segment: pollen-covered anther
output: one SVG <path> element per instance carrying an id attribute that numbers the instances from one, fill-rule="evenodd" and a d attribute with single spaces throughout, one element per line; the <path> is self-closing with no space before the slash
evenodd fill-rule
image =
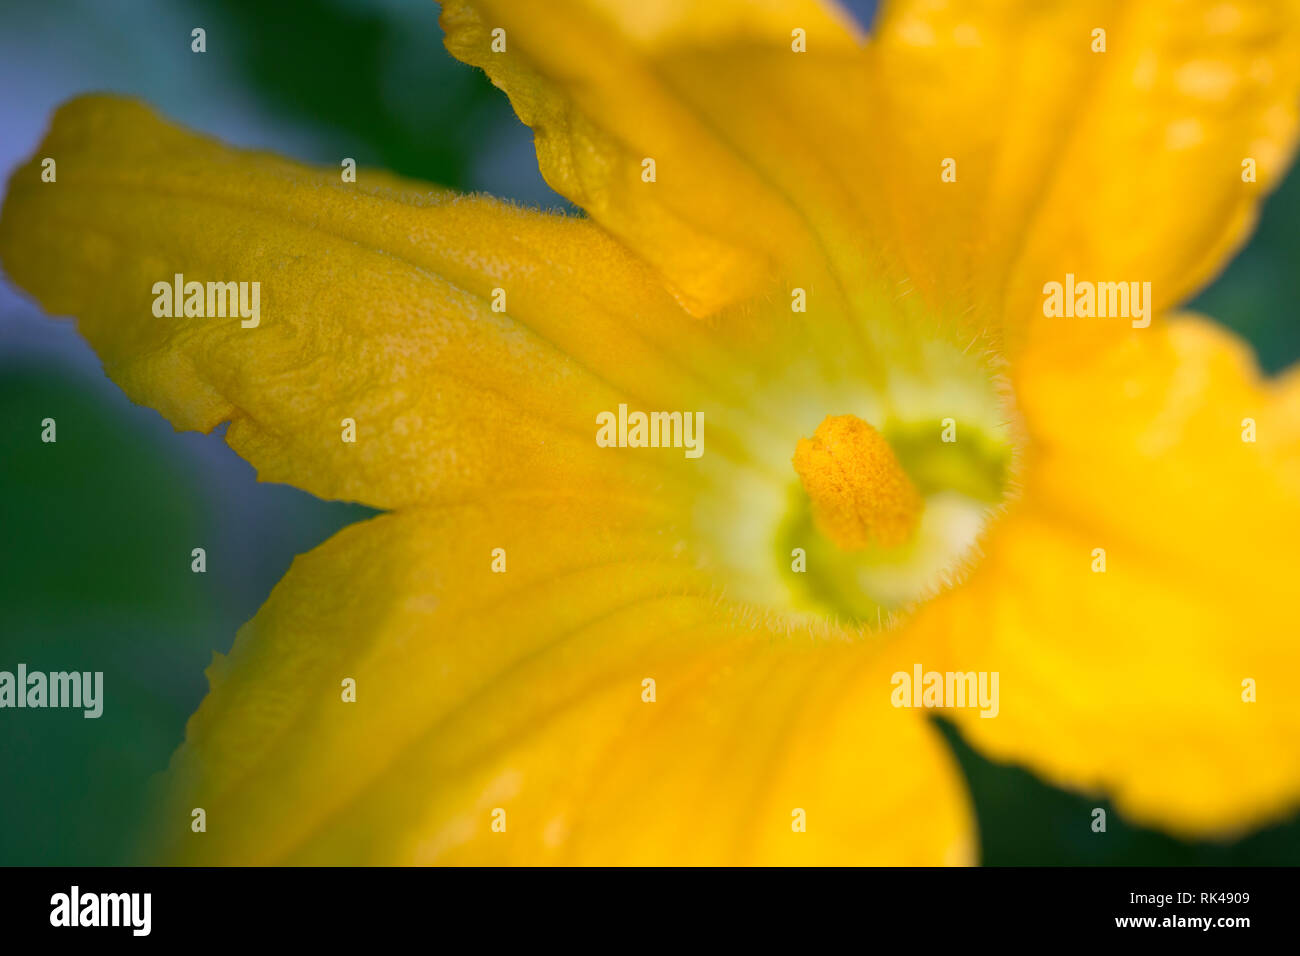
<path id="1" fill-rule="evenodd" d="M 871 544 L 889 548 L 906 544 L 917 529 L 925 501 L 903 468 L 887 441 L 872 426 L 853 415 L 826 416 L 811 438 L 798 441 L 792 463 L 810 499 L 814 521 L 821 532 L 845 550 L 858 550 Z"/>

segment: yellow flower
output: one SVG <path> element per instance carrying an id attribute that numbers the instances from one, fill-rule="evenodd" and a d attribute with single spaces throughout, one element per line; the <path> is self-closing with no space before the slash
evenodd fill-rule
<path id="1" fill-rule="evenodd" d="M 810 1 L 448 0 L 441 15 L 451 53 L 486 70 L 533 129 L 545 178 L 591 218 L 542 214 L 361 170 L 354 181 L 177 130 L 132 101 L 92 96 L 65 105 L 32 161 L 15 175 L 0 225 L 6 270 L 51 313 L 75 315 L 116 383 L 185 430 L 229 424 L 226 440 L 267 479 L 386 510 L 300 558 L 210 674 L 211 688 L 173 761 L 154 854 L 186 863 L 778 862 L 960 863 L 978 858 L 972 815 L 960 776 L 911 679 L 916 672 L 999 675 L 997 701 L 940 711 L 992 757 L 1025 764 L 1059 785 L 1107 795 L 1132 819 L 1186 835 L 1228 834 L 1290 812 L 1300 791 L 1294 592 L 1300 508 L 1300 375 L 1262 379 L 1244 345 L 1206 320 L 1170 314 L 1238 248 L 1293 151 L 1300 77 L 1300 15 L 1292 2 L 889 3 L 868 42 L 839 14 Z M 156 312 L 154 284 L 259 282 L 260 321 Z M 698 458 L 685 447 L 604 447 L 596 424 L 639 412 L 702 414 Z M 1135 283 L 1134 319 L 1045 316 L 1044 291 L 1066 281 Z M 57 181 L 42 182 L 42 158 L 57 159 Z"/>

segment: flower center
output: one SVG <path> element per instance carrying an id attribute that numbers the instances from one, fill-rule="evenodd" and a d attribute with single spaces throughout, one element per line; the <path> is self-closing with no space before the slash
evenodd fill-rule
<path id="1" fill-rule="evenodd" d="M 908 295 L 887 300 L 864 296 L 847 315 L 831 310 L 805 322 L 778 316 L 756 325 L 744 311 L 718 321 L 735 324 L 724 333 L 738 355 L 718 354 L 719 379 L 701 406 L 712 428 L 710 449 L 689 472 L 700 483 L 690 511 L 699 567 L 712 573 L 720 593 L 757 611 L 842 625 L 865 634 L 885 629 L 960 580 L 979 558 L 979 541 L 1014 489 L 1020 423 L 996 353 L 931 315 L 927 305 Z"/>
<path id="2" fill-rule="evenodd" d="M 792 463 L 810 500 L 816 528 L 844 551 L 858 551 L 871 544 L 887 548 L 898 548 L 914 538 L 924 506 L 924 499 L 904 470 L 890 445 L 874 428 L 852 414 L 825 417 L 811 439 L 799 439 Z"/>
<path id="3" fill-rule="evenodd" d="M 919 426 L 890 422 L 877 429 L 853 414 L 826 416 L 811 438 L 799 439 L 792 462 L 799 481 L 788 488 L 783 518 L 776 535 L 776 553 L 793 609 L 880 628 L 959 579 L 974 555 L 976 542 L 1005 495 L 1010 451 L 999 435 L 979 433 L 969 426 L 962 442 L 945 443 L 932 422 Z"/>

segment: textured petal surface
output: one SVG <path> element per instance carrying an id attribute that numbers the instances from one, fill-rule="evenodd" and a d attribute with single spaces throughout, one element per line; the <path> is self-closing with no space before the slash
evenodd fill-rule
<path id="1" fill-rule="evenodd" d="M 1071 272 L 1094 281 L 1150 281 L 1157 312 L 1183 301 L 1218 270 L 1251 230 L 1260 199 L 1280 180 L 1294 149 L 1300 88 L 1300 9 L 1288 0 L 1160 0 L 1150 3 L 895 0 L 884 5 L 865 47 L 829 6 L 796 1 L 757 4 L 569 0 L 544 5 L 494 0 L 448 0 L 443 16 L 449 50 L 486 70 L 536 133 L 540 165 L 549 182 L 659 270 L 689 310 L 703 313 L 744 297 L 774 268 L 808 285 L 813 258 L 830 265 L 829 284 L 855 320 L 878 318 L 881 300 L 917 291 L 940 320 L 999 336 L 1007 325 L 1017 332 L 1041 314 L 1042 286 Z M 645 157 L 656 159 L 657 180 L 642 182 Z M 492 51 L 495 29 L 506 31 L 505 50 Z M 792 50 L 792 31 L 805 33 L 805 52 Z M 955 182 L 943 179 L 945 159 L 955 161 Z M 1242 181 L 1244 160 L 1254 161 L 1254 181 Z M 1105 52 L 1094 52 L 1096 30 L 1105 30 Z"/>
<path id="2" fill-rule="evenodd" d="M 959 863 L 973 860 L 973 835 L 962 784 L 939 736 L 912 712 L 890 708 L 888 678 L 877 674 L 872 645 L 774 628 L 702 592 L 697 574 L 672 557 L 658 525 L 602 503 L 530 496 L 481 507 L 407 511 L 353 526 L 297 562 L 226 658 L 211 667 L 212 691 L 190 723 L 186 742 L 174 759 L 170 800 L 159 814 L 162 857 L 189 863 L 666 863 L 787 862 Z M 189 830 L 193 807 L 206 809 L 207 832 Z M 506 551 L 506 572 L 491 571 L 493 547 Z M 357 702 L 343 702 L 340 687 L 353 677 Z M 795 832 L 796 809 L 805 813 L 806 832 Z"/>
<path id="3" fill-rule="evenodd" d="M 564 0 L 543 4 L 487 0 L 446 0 L 442 17 L 448 49 L 460 59 L 483 68 L 509 95 L 519 117 L 535 130 L 540 167 L 548 182 L 661 271 L 686 307 L 702 314 L 739 299 L 765 280 L 770 270 L 815 248 L 810 220 L 790 193 L 799 187 L 792 176 L 773 176 L 769 147 L 786 155 L 784 140 L 797 139 L 807 123 L 788 110 L 791 103 L 817 102 L 818 115 L 859 112 L 852 96 L 811 96 L 835 90 L 834 81 L 863 71 L 857 39 L 846 17 L 833 7 L 809 0 L 622 3 L 605 0 Z M 845 67 L 830 74 L 792 49 L 794 29 L 804 30 L 808 49 Z M 767 98 L 776 78 L 788 87 L 778 100 Z M 645 159 L 655 160 L 654 182 L 643 179 Z M 493 49 L 493 31 L 504 30 L 505 50 Z M 809 143 L 799 143 L 798 152 L 808 155 Z M 729 111 L 716 110 L 721 95 Z"/>
<path id="4" fill-rule="evenodd" d="M 1259 201 L 1284 173 L 1294 148 L 1300 90 L 1300 7 L 1291 0 L 1155 0 L 1145 2 L 893 0 L 882 7 L 871 50 L 874 127 L 885 144 L 878 173 L 890 183 L 891 229 L 898 237 L 909 276 L 919 290 L 945 307 L 954 299 L 1016 326 L 1042 313 L 1042 286 L 1071 272 L 1088 281 L 1151 281 L 1157 313 L 1181 302 L 1216 273 L 1252 228 Z M 941 162 L 956 160 L 956 182 L 941 181 Z M 1242 182 L 1244 158 L 1256 160 L 1256 182 Z M 1105 52 L 1093 52 L 1095 30 L 1105 30 Z"/>
<path id="5" fill-rule="evenodd" d="M 1035 350 L 1021 366 L 1019 391 L 1033 443 L 1025 469 L 1025 493 L 989 538 L 987 555 L 968 584 L 926 610 L 917 628 L 940 634 L 950 668 L 1001 672 L 1001 713 L 994 719 L 953 711 L 969 738 L 991 755 L 1028 764 L 1059 784 L 1108 792 L 1133 818 L 1189 834 L 1225 833 L 1278 817 L 1294 807 L 1300 795 L 1300 706 L 1290 684 L 1300 665 L 1295 623 L 1296 540 L 1300 532 L 1300 376 L 1262 381 L 1247 349 L 1227 332 L 1201 319 L 1183 318 L 1162 329 L 1134 330 L 1120 346 L 1087 361 L 1069 347 Z M 1254 421 L 1256 442 L 1243 441 L 1243 419 Z M 1255 683 L 1256 702 L 1244 701 L 1245 680 Z M 1105 573 L 1098 571 L 1096 549 L 1104 549 Z"/>
<path id="6" fill-rule="evenodd" d="M 655 401 L 666 390 L 677 408 L 701 390 L 697 369 L 710 359 L 702 328 L 663 291 L 652 273 L 588 221 L 528 212 L 487 198 L 466 197 L 362 170 L 356 183 L 265 154 L 233 149 L 166 124 L 137 102 L 89 96 L 64 106 L 34 158 L 14 175 L 0 222 L 0 256 L 9 275 L 54 314 L 73 314 L 109 372 L 133 400 L 156 407 L 179 428 L 209 430 L 229 419 L 228 441 L 270 481 L 289 481 L 324 498 L 351 499 L 382 507 L 473 496 L 486 488 L 517 488 L 532 483 L 598 483 L 657 487 L 672 479 L 645 456 L 601 457 L 593 441 L 596 414 L 626 401 Z M 260 324 L 245 328 L 239 318 L 155 316 L 153 286 L 180 273 L 188 282 L 260 282 Z M 42 156 L 58 158 L 58 182 L 40 182 Z M 356 443 L 342 441 L 344 418 L 356 422 Z"/>

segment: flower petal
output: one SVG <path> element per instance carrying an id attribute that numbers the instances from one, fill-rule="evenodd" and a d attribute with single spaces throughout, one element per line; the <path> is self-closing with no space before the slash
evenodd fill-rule
<path id="1" fill-rule="evenodd" d="M 158 813 L 161 857 L 188 863 L 408 863 L 969 862 L 973 854 L 971 819 L 959 776 L 940 737 L 912 712 L 890 708 L 888 678 L 874 674 L 872 645 L 773 630 L 706 595 L 688 561 L 675 559 L 656 522 L 589 498 L 498 498 L 488 507 L 404 511 L 352 526 L 297 562 L 226 657 L 210 668 L 211 692 L 189 724 L 187 741 L 174 758 L 165 808 Z M 206 810 L 206 833 L 191 832 L 191 810 Z M 505 548 L 506 572 L 491 572 L 493 547 Z M 356 703 L 341 700 L 346 678 L 355 679 Z M 798 808 L 806 812 L 806 833 L 792 830 Z M 493 830 L 496 809 L 504 811 L 505 832 Z M 655 680 L 655 701 L 645 701 L 647 678 Z"/>
<path id="2" fill-rule="evenodd" d="M 448 48 L 456 57 L 484 69 L 509 95 L 519 117 L 535 130 L 539 163 L 546 180 L 664 274 L 687 309 L 704 314 L 743 297 L 767 277 L 772 265 L 795 259 L 816 245 L 803 209 L 788 194 L 801 186 L 792 175 L 773 176 L 768 149 L 783 154 L 808 126 L 789 105 L 821 119 L 860 111 L 835 78 L 863 72 L 856 37 L 847 18 L 832 6 L 809 0 L 712 0 L 708 3 L 655 0 L 557 0 L 544 4 L 486 0 L 444 0 L 442 20 Z M 777 103 L 754 91 L 751 82 L 791 86 Z M 711 96 L 731 93 L 733 112 L 719 113 Z M 805 31 L 808 54 L 792 50 L 794 29 Z M 643 179 L 645 159 L 655 160 L 655 181 Z M 830 76 L 813 62 L 845 64 Z"/>
<path id="3" fill-rule="evenodd" d="M 625 401 L 664 402 L 640 407 L 700 407 L 701 372 L 711 360 L 708 332 L 678 306 L 651 271 L 587 221 L 532 213 L 489 199 L 467 197 L 363 170 L 355 183 L 261 153 L 232 149 L 166 124 L 137 102 L 88 96 L 62 107 L 37 154 L 13 179 L 0 223 L 0 256 L 9 274 L 54 314 L 73 314 L 109 372 L 133 400 L 156 407 L 179 428 L 209 430 L 230 419 L 227 441 L 269 480 L 291 482 L 322 497 L 356 500 L 382 507 L 472 497 L 488 490 L 542 483 L 662 486 L 677 480 L 649 456 L 602 456 L 594 441 L 596 415 Z M 260 323 L 245 329 L 240 319 L 154 315 L 154 283 L 171 284 L 178 273 L 193 282 L 260 282 Z M 57 158 L 57 182 L 42 183 L 40 158 Z M 342 442 L 344 418 L 355 421 L 356 443 Z M 492 308 L 498 289 L 504 312 Z"/>
<path id="4" fill-rule="evenodd" d="M 1015 325 L 1040 314 L 1043 284 L 1071 272 L 1088 281 L 1150 281 L 1158 313 L 1185 299 L 1214 275 L 1253 227 L 1260 199 L 1280 180 L 1294 151 L 1300 93 L 1300 7 L 1289 0 L 1160 0 L 1110 3 L 893 0 L 882 7 L 871 53 L 878 97 L 872 107 L 879 136 L 889 144 L 893 226 L 901 237 L 911 278 L 926 295 L 976 306 Z M 940 162 L 956 159 L 957 182 L 941 182 Z M 1243 182 L 1243 160 L 1254 159 L 1257 182 Z M 1095 30 L 1105 30 L 1105 52 L 1093 52 Z"/>
<path id="5" fill-rule="evenodd" d="M 1025 762 L 1058 784 L 1113 794 L 1117 806 L 1135 819 L 1186 834 L 1222 834 L 1281 817 L 1300 801 L 1300 704 L 1291 685 L 1300 666 L 1295 624 L 1296 547 L 1300 526 L 1300 373 L 1279 381 L 1262 380 L 1246 348 L 1229 333 L 1203 319 L 1181 318 L 1164 327 L 1131 332 L 1119 347 L 1084 357 L 1067 345 L 1031 351 L 1021 366 L 1018 389 L 1031 438 L 1023 497 L 991 533 L 986 556 L 968 583 L 935 604 L 916 623 L 923 632 L 949 632 L 942 655 L 952 670 L 999 670 L 1002 700 L 996 720 L 953 710 L 965 734 L 995 757 Z"/>

